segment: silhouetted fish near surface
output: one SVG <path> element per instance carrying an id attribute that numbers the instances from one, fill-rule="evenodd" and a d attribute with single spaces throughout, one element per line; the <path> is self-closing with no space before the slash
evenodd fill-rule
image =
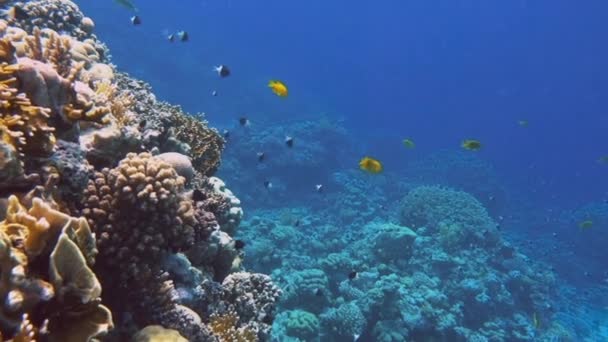
<path id="1" fill-rule="evenodd" d="M 242 126 L 248 126 L 250 123 L 249 119 L 245 117 L 240 117 L 239 120 L 239 124 Z"/>
<path id="2" fill-rule="evenodd" d="M 268 189 L 271 189 L 273 185 L 272 182 L 271 182 L 267 180 L 265 181 L 264 182 L 264 187 Z"/>
<path id="3" fill-rule="evenodd" d="M 174 42 L 175 38 L 174 34 L 170 34 L 167 36 L 167 40 L 170 42 Z"/>
<path id="4" fill-rule="evenodd" d="M 350 280 L 352 280 L 357 278 L 358 274 L 358 272 L 354 271 L 353 271 L 348 274 L 349 281 Z"/>
<path id="5" fill-rule="evenodd" d="M 318 296 L 323 296 L 324 294 L 322 289 L 318 289 L 315 291 L 315 295 Z"/>
<path id="6" fill-rule="evenodd" d="M 286 136 L 285 139 L 285 145 L 286 143 L 287 147 L 292 148 L 294 143 L 294 141 L 293 137 L 289 136 Z"/>
<path id="7" fill-rule="evenodd" d="M 263 152 L 258 152 L 257 154 L 257 158 L 259 162 L 263 162 L 265 158 L 265 153 Z"/>
<path id="8" fill-rule="evenodd" d="M 214 71 L 216 71 L 220 77 L 224 78 L 230 76 L 231 74 L 231 72 L 229 68 L 225 65 L 220 65 L 215 67 L 214 66 Z"/>
<path id="9" fill-rule="evenodd" d="M 177 37 L 181 42 L 185 42 L 189 41 L 189 34 L 185 31 L 180 31 L 176 33 Z"/>
<path id="10" fill-rule="evenodd" d="M 211 95 L 215 97 L 216 96 L 218 95 L 217 91 L 213 90 L 211 93 Z"/>
<path id="11" fill-rule="evenodd" d="M 324 189 L 323 185 L 321 184 L 317 184 L 315 187 L 315 188 L 318 193 L 322 193 Z"/>
<path id="12" fill-rule="evenodd" d="M 131 23 L 134 25 L 140 25 L 142 22 L 140 17 L 136 15 L 130 18 Z"/>
<path id="13" fill-rule="evenodd" d="M 226 139 L 228 139 L 230 136 L 230 132 L 226 129 L 225 128 L 222 132 L 222 136 Z"/>
<path id="14" fill-rule="evenodd" d="M 129 0 L 114 0 L 116 3 L 128 9 L 136 12 L 137 10 L 137 8 L 133 2 Z"/>

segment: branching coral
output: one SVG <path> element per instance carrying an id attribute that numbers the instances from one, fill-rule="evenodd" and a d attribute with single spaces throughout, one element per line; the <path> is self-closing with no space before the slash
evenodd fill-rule
<path id="1" fill-rule="evenodd" d="M 212 315 L 209 325 L 211 331 L 219 338 L 220 342 L 253 342 L 258 340 L 256 334 L 253 330 L 243 327 L 239 328 L 238 326 L 239 316 L 234 312 L 229 312 L 222 315 Z"/>
<path id="2" fill-rule="evenodd" d="M 34 106 L 24 94 L 19 92 L 17 88 L 18 82 L 15 74 L 19 69 L 19 65 L 0 65 L 0 134 L 3 141 L 13 146 L 22 154 L 28 154 L 36 156 L 48 155 L 52 151 L 55 141 L 54 128 L 49 126 L 50 116 L 50 110 L 42 107 Z"/>
<path id="3" fill-rule="evenodd" d="M 204 175 L 212 175 L 219 168 L 221 153 L 224 147 L 224 141 L 217 131 L 208 127 L 206 123 L 196 118 L 186 115 L 177 108 L 169 108 L 172 113 L 172 126 L 176 128 L 174 131 L 176 138 L 187 143 L 191 149 L 190 154 L 193 164 L 198 172 Z"/>

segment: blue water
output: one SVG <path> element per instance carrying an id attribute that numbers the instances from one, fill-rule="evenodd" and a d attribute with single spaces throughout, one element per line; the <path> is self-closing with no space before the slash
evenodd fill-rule
<path id="1" fill-rule="evenodd" d="M 181 105 L 189 112 L 203 112 L 212 126 L 234 130 L 219 174 L 243 201 L 247 217 L 280 218 L 281 211 L 305 207 L 308 216 L 323 215 L 321 208 L 341 207 L 340 176 L 358 178 L 357 162 L 364 155 L 372 155 L 383 162 L 386 175 L 362 180 L 380 190 L 378 201 L 393 207 L 408 192 L 396 193 L 395 182 L 439 183 L 482 196 L 501 197 L 493 213 L 486 198 L 479 198 L 496 221 L 503 221 L 503 235 L 532 260 L 553 269 L 562 288 L 553 305 L 571 308 L 555 314 L 573 334 L 573 341 L 608 339 L 608 192 L 607 165 L 597 160 L 608 153 L 605 134 L 608 130 L 608 47 L 604 42 L 608 31 L 608 3 L 602 0 L 574 1 L 389 0 L 373 1 L 258 1 L 226 0 L 136 1 L 143 24 L 134 28 L 128 18 L 133 14 L 113 1 L 83 0 L 77 4 L 95 20 L 97 35 L 110 46 L 114 63 L 127 72 L 150 83 L 159 98 Z M 278 136 L 265 146 L 282 160 L 260 167 L 254 160 L 255 147 L 239 145 L 263 141 L 264 133 Z M 317 130 L 322 116 L 345 131 L 334 138 L 297 126 L 308 119 Z M 305 146 L 290 155 L 278 147 L 284 134 L 299 132 L 296 142 Z M 289 98 L 278 99 L 266 86 L 268 79 L 280 79 L 289 86 Z M 460 142 L 467 138 L 480 139 L 484 148 L 477 152 L 462 151 Z M 186 29 L 191 41 L 168 43 L 166 34 Z M 220 80 L 211 68 L 217 64 L 229 65 L 234 75 Z M 245 263 L 250 268 L 276 274 L 278 266 L 261 266 L 261 262 L 252 258 Z M 590 327 L 575 331 L 566 315 L 577 316 Z M 317 183 L 328 184 L 321 200 L 309 190 Z M 253 123 L 245 132 L 238 127 L 237 118 L 246 115 Z M 278 187 L 274 193 L 265 192 L 261 182 L 271 178 Z M 415 150 L 406 150 L 400 141 L 407 136 L 416 142 Z M 454 176 L 441 178 L 455 159 Z M 577 225 L 590 218 L 594 227 L 583 230 Z M 357 222 L 340 225 L 343 230 L 360 229 Z M 257 227 L 246 220 L 243 229 L 249 232 Z M 526 127 L 519 126 L 518 120 L 529 121 Z M 487 182 L 488 193 L 479 195 Z M 368 220 L 380 218 L 373 213 Z"/>

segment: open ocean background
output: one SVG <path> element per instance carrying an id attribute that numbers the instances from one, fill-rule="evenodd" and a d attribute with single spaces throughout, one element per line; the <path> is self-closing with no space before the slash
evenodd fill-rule
<path id="1" fill-rule="evenodd" d="M 231 131 L 220 176 L 242 201 L 247 220 L 241 228 L 244 239 L 258 234 L 254 218 L 262 220 L 289 215 L 331 220 L 326 209 L 352 205 L 342 197 L 341 177 L 350 177 L 380 190 L 371 197 L 369 187 L 362 186 L 360 196 L 374 199 L 372 203 L 398 211 L 398 200 L 408 193 L 393 194 L 401 183 L 439 184 L 472 193 L 484 204 L 505 238 L 531 260 L 554 272 L 559 290 L 547 304 L 556 308 L 549 321 L 558 321 L 571 333 L 572 341 L 608 341 L 608 164 L 598 160 L 608 154 L 608 1 L 526 0 L 500 1 L 462 0 L 294 1 L 194 0 L 135 2 L 143 24 L 134 27 L 129 19 L 133 13 L 110 0 L 82 0 L 76 2 L 96 23 L 96 34 L 107 43 L 118 68 L 151 84 L 159 98 L 180 105 L 190 113 L 204 112 L 211 126 Z M 293 135 L 297 144 L 290 156 L 270 142 L 267 146 L 268 163 L 260 166 L 255 159 L 255 144 L 265 145 L 265 134 Z M 259 262 L 254 242 L 248 244 L 246 268 L 282 276 L 298 266 Z M 377 178 L 358 175 L 358 160 L 368 154 L 383 162 L 385 173 Z M 283 80 L 291 92 L 286 100 L 276 97 L 266 86 L 269 79 Z M 464 151 L 459 145 L 466 138 L 479 139 L 483 146 L 479 152 Z M 169 43 L 165 36 L 180 29 L 188 32 L 190 41 Z M 320 248 L 299 251 L 316 260 L 337 247 L 327 245 L 327 252 Z M 220 80 L 212 67 L 221 64 L 231 67 L 232 76 Z M 333 226 L 345 232 L 361 229 L 356 220 Z M 251 127 L 240 128 L 237 119 L 245 115 L 251 122 Z M 268 178 L 277 186 L 271 193 L 261 185 Z M 402 139 L 411 137 L 417 148 L 405 149 Z M 584 219 L 594 222 L 590 229 L 578 228 Z M 315 184 L 324 184 L 324 194 L 313 193 Z M 287 244 L 279 248 L 297 250 L 298 246 Z M 361 340 L 374 340 L 364 331 Z M 396 214 L 385 214 L 390 221 Z"/>

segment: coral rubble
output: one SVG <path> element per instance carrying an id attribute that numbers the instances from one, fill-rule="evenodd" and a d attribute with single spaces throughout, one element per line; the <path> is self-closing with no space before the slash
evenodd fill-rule
<path id="1" fill-rule="evenodd" d="M 0 1 L 0 193 L 0 333 L 3 338 L 18 341 L 46 340 L 75 342 L 96 340 L 179 341 L 249 341 L 268 340 L 276 302 L 281 293 L 268 276 L 242 271 L 241 260 L 244 256 L 231 236 L 236 232 L 242 216 L 240 201 L 219 178 L 212 177 L 219 165 L 224 142 L 221 136 L 198 117 L 188 115 L 177 106 L 157 101 L 148 85 L 116 70 L 107 48 L 95 35 L 93 20 L 83 15 L 73 2 L 65 0 Z"/>

